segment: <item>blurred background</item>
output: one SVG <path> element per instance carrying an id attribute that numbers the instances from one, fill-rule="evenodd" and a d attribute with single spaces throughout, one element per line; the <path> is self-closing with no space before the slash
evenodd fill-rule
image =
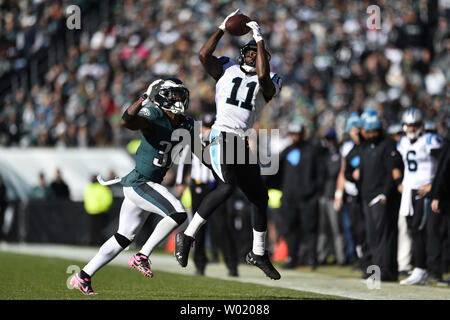
<path id="1" fill-rule="evenodd" d="M 352 0 L 280 0 L 276 1 L 258 0 L 234 1 L 220 0 L 154 1 L 114 0 L 93 1 L 81 0 L 0 0 L 0 170 L 6 190 L 8 204 L 3 206 L 3 237 L 10 241 L 55 242 L 86 244 L 91 242 L 82 236 L 92 215 L 86 215 L 84 192 L 93 175 L 102 174 L 105 178 L 124 175 L 134 167 L 134 153 L 140 136 L 119 126 L 122 113 L 146 88 L 154 79 L 170 76 L 181 78 L 190 90 L 190 108 L 187 113 L 199 120 L 205 112 L 214 112 L 214 82 L 203 70 L 197 57 L 200 47 L 229 13 L 238 8 L 261 25 L 266 45 L 271 53 L 271 70 L 281 76 L 283 83 L 281 94 L 270 102 L 256 126 L 260 128 L 279 128 L 281 140 L 288 139 L 287 127 L 290 122 L 301 121 L 307 127 L 310 139 L 319 143 L 329 130 L 334 130 L 339 144 L 346 140 L 345 125 L 350 112 L 361 112 L 368 108 L 376 109 L 383 118 L 384 129 L 399 122 L 401 113 L 409 107 L 419 107 L 441 137 L 449 137 L 450 115 L 450 2 L 445 0 L 368 1 Z M 251 34 L 238 38 L 226 34 L 220 42 L 215 54 L 237 58 L 239 46 L 251 39 Z M 81 10 L 81 29 L 71 29 L 66 27 L 66 7 L 76 4 Z M 110 229 L 114 227 L 122 195 L 119 187 L 113 195 L 114 200 L 108 208 Z M 366 10 L 371 5 L 378 5 L 380 9 L 380 29 L 367 28 L 368 14 Z M 168 186 L 174 187 L 174 167 L 163 182 Z M 271 149 L 281 151 L 283 143 L 275 140 Z"/>

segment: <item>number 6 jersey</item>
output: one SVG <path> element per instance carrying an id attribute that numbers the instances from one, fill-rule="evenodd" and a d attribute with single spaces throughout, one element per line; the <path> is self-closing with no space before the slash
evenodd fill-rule
<path id="1" fill-rule="evenodd" d="M 433 149 L 437 149 L 441 148 L 441 139 L 435 134 L 428 133 L 422 135 L 413 143 L 405 136 L 402 137 L 398 143 L 397 148 L 399 152 L 402 156 L 405 167 L 404 172 L 403 185 L 412 189 L 418 189 L 423 185 L 431 183 L 435 174 L 436 159 L 431 154 Z"/>
<path id="2" fill-rule="evenodd" d="M 257 74 L 247 74 L 241 69 L 239 64 L 227 57 L 218 57 L 223 66 L 223 73 L 216 84 L 216 92 L 215 96 L 216 110 L 216 119 L 213 128 L 220 131 L 238 133 L 242 130 L 245 131 L 250 128 L 252 128 L 255 121 L 259 116 L 264 106 L 268 103 L 260 90 Z M 281 89 L 281 78 L 276 74 L 270 71 L 270 76 L 275 86 L 276 90 L 275 95 L 279 93 Z"/>

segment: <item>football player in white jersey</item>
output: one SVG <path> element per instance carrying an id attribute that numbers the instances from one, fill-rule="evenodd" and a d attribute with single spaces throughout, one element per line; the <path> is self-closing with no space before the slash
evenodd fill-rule
<path id="1" fill-rule="evenodd" d="M 201 204 L 184 233 L 177 234 L 176 239 L 175 257 L 182 267 L 187 266 L 189 251 L 197 232 L 216 208 L 228 198 L 236 187 L 240 188 L 257 209 L 252 213 L 253 243 L 252 249 L 246 256 L 247 263 L 257 266 L 270 278 L 277 280 L 281 277 L 277 270 L 273 267 L 266 250 L 267 216 L 268 191 L 262 179 L 259 164 L 248 161 L 253 155 L 249 148 L 248 141 L 243 133 L 252 126 L 263 108 L 281 89 L 281 80 L 279 76 L 270 71 L 269 60 L 270 56 L 266 49 L 259 25 L 254 20 L 246 24 L 252 30 L 254 39 L 241 48 L 238 63 L 227 57 L 217 57 L 213 55 L 219 41 L 224 34 L 226 22 L 229 18 L 238 13 L 239 9 L 226 17 L 215 33 L 209 38 L 200 50 L 199 58 L 206 72 L 216 80 L 216 119 L 210 134 L 210 150 L 211 164 L 218 186 L 204 198 Z M 245 162 L 236 161 L 236 156 L 240 157 L 245 154 Z M 234 152 L 231 163 L 230 162 L 229 152 Z M 238 148 L 230 147 L 231 143 Z"/>
<path id="2" fill-rule="evenodd" d="M 406 135 L 399 140 L 397 148 L 403 159 L 405 166 L 403 179 L 399 189 L 402 193 L 401 205 L 399 215 L 406 216 L 407 224 L 412 236 L 412 245 L 414 265 L 415 268 L 410 276 L 399 283 L 403 285 L 426 284 L 428 281 L 426 246 L 427 239 L 426 226 L 430 209 L 430 200 L 428 196 L 435 173 L 435 170 L 437 154 L 441 146 L 440 138 L 435 134 L 429 133 L 425 133 L 423 129 L 423 117 L 421 111 L 416 108 L 410 108 L 402 116 L 403 129 Z"/>

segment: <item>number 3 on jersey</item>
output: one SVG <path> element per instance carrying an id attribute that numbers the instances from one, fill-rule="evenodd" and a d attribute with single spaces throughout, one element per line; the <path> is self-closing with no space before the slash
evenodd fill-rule
<path id="1" fill-rule="evenodd" d="M 245 101 L 241 101 L 241 102 L 236 99 L 238 91 L 241 85 L 243 79 L 240 77 L 235 77 L 232 81 L 234 84 L 229 98 L 227 98 L 226 103 L 236 106 L 239 106 L 246 109 L 251 111 L 253 107 L 251 103 L 253 98 L 253 96 L 257 83 L 253 81 L 248 83 L 246 86 L 248 88 L 247 95 Z"/>
<path id="2" fill-rule="evenodd" d="M 164 150 L 160 150 L 159 149 L 158 154 L 162 155 L 162 158 L 155 157 L 153 160 L 153 164 L 156 166 L 161 167 L 166 167 L 170 165 L 170 163 L 168 163 L 169 152 L 171 151 L 172 145 L 170 142 L 164 141 L 160 141 L 160 145 L 162 146 L 166 145 L 165 146 Z"/>

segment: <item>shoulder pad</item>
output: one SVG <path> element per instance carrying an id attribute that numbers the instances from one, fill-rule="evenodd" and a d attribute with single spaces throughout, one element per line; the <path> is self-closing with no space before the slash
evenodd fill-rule
<path id="1" fill-rule="evenodd" d="M 438 143 L 440 143 L 442 142 L 438 135 L 434 133 L 427 133 L 426 136 L 426 144 L 430 145 L 431 144 L 433 143 L 433 140 Z"/>
<path id="2" fill-rule="evenodd" d="M 229 62 L 230 60 L 230 58 L 225 56 L 222 56 L 218 58 L 219 62 L 223 65 Z"/>

